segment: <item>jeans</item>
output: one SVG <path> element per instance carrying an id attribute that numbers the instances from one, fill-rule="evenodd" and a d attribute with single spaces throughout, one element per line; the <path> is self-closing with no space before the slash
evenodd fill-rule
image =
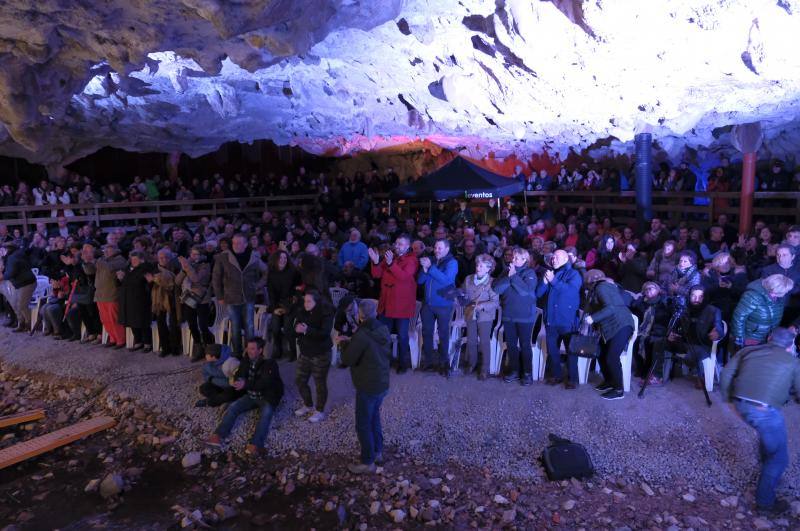
<path id="1" fill-rule="evenodd" d="M 616 390 L 623 391 L 623 382 L 622 369 L 620 357 L 627 347 L 627 344 L 633 331 L 632 326 L 626 326 L 621 329 L 610 339 L 601 341 L 599 361 L 601 370 L 605 383 L 609 384 Z"/>
<path id="2" fill-rule="evenodd" d="M 574 331 L 572 326 L 546 326 L 546 343 L 548 355 L 548 363 L 551 377 L 558 379 L 562 378 L 561 358 L 560 347 L 563 342 L 567 351 L 570 336 Z M 577 384 L 579 380 L 578 375 L 577 356 L 567 354 L 568 379 L 570 383 Z"/>
<path id="3" fill-rule="evenodd" d="M 380 416 L 380 408 L 383 401 L 388 392 L 388 390 L 376 395 L 364 393 L 360 391 L 356 391 L 356 406 L 355 410 L 357 435 L 361 448 L 361 462 L 364 464 L 373 464 L 375 460 L 375 455 L 383 452 L 383 441 L 382 428 Z"/>
<path id="4" fill-rule="evenodd" d="M 265 400 L 257 400 L 245 395 L 238 399 L 229 406 L 225 413 L 221 422 L 215 432 L 219 436 L 224 439 L 228 436 L 233 428 L 237 418 L 242 414 L 257 408 L 261 410 L 260 416 L 254 433 L 250 442 L 258 448 L 263 448 L 275 409 L 270 403 Z"/>
<path id="5" fill-rule="evenodd" d="M 388 327 L 390 333 L 395 330 L 397 334 L 398 348 L 398 363 L 400 368 L 410 369 L 411 365 L 409 338 L 409 325 L 410 319 L 404 318 L 391 318 L 381 315 L 378 320 Z"/>
<path id="6" fill-rule="evenodd" d="M 533 322 L 524 323 L 504 321 L 503 324 L 509 370 L 509 375 L 515 375 L 519 373 L 521 360 L 522 371 L 523 375 L 532 375 L 532 336 L 534 324 Z"/>
<path id="7" fill-rule="evenodd" d="M 44 331 L 61 336 L 71 335 L 67 323 L 63 321 L 64 313 L 64 300 L 58 301 L 42 305 L 40 311 L 39 320 L 44 323 Z"/>
<path id="8" fill-rule="evenodd" d="M 775 488 L 788 465 L 787 433 L 783 416 L 780 410 L 770 406 L 760 406 L 747 402 L 737 400 L 734 405 L 746 422 L 758 432 L 761 469 L 756 491 L 756 502 L 759 507 L 769 508 L 776 502 Z"/>
<path id="9" fill-rule="evenodd" d="M 228 305 L 228 315 L 231 323 L 232 333 L 231 343 L 233 353 L 238 356 L 242 353 L 243 349 L 241 332 L 244 327 L 246 339 L 254 337 L 254 303 L 246 303 L 244 304 Z"/>
<path id="10" fill-rule="evenodd" d="M 449 327 L 453 311 L 453 307 L 436 307 L 423 304 L 421 311 L 423 342 L 423 357 L 424 365 L 439 365 L 443 367 L 449 367 Z M 438 323 L 438 335 L 439 339 L 438 350 L 438 360 L 434 360 L 433 349 L 433 336 L 435 323 Z"/>

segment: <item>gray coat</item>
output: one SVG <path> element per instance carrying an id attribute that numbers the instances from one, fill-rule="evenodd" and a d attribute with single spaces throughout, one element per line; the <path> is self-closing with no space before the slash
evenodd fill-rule
<path id="1" fill-rule="evenodd" d="M 225 304 L 234 305 L 249 303 L 255 303 L 257 292 L 266 286 L 266 279 L 267 265 L 262 261 L 258 252 L 252 250 L 249 262 L 242 271 L 232 251 L 225 251 L 216 256 L 212 276 L 212 284 L 214 293 L 218 300 L 223 300 Z"/>

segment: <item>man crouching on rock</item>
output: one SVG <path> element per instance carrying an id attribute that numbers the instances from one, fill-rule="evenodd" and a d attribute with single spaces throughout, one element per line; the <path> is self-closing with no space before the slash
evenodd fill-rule
<path id="1" fill-rule="evenodd" d="M 263 354 L 264 341 L 259 338 L 251 338 L 247 340 L 246 349 L 247 358 L 242 362 L 237 370 L 233 386 L 238 391 L 243 390 L 247 393 L 230 405 L 215 432 L 206 442 L 212 447 L 220 447 L 223 439 L 229 435 L 239 415 L 254 409 L 260 409 L 260 417 L 253 435 L 245 450 L 248 455 L 265 454 L 264 445 L 273 415 L 281 400 L 284 390 L 277 363 L 271 359 L 264 359 Z"/>
<path id="2" fill-rule="evenodd" d="M 796 400 L 800 401 L 800 361 L 795 356 L 795 334 L 784 328 L 776 328 L 771 334 L 767 344 L 746 347 L 738 352 L 725 367 L 720 378 L 720 391 L 726 401 L 733 401 L 737 413 L 758 432 L 760 447 L 761 471 L 756 490 L 756 507 L 759 512 L 769 515 L 776 515 L 788 510 L 788 501 L 776 499 L 775 489 L 788 464 L 787 432 L 781 408 L 788 400 L 793 386 Z"/>
<path id="3" fill-rule="evenodd" d="M 377 306 L 375 301 L 366 299 L 359 302 L 359 326 L 342 353 L 342 363 L 350 368 L 352 380 L 356 391 L 356 429 L 361 449 L 361 462 L 348 465 L 348 469 L 355 474 L 370 473 L 376 471 L 376 463 L 382 462 L 383 440 L 380 412 L 382 401 L 388 393 L 390 374 L 391 340 L 388 328 L 377 320 Z"/>

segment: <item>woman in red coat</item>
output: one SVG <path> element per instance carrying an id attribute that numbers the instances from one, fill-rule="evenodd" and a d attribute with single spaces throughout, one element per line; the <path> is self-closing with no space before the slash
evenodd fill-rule
<path id="1" fill-rule="evenodd" d="M 419 266 L 417 257 L 410 250 L 410 240 L 408 236 L 402 235 L 397 237 L 394 246 L 394 250 L 388 250 L 382 258 L 376 249 L 370 248 L 368 252 L 371 262 L 371 272 L 373 277 L 381 279 L 380 297 L 378 307 L 379 320 L 389 328 L 390 333 L 395 330 L 398 336 L 398 364 L 397 373 L 402 374 L 411 368 L 411 363 L 408 332 L 410 319 L 414 316 L 416 308 L 416 274 Z"/>

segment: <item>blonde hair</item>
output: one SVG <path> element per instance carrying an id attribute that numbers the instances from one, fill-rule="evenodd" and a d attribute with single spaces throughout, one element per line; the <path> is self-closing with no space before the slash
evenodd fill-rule
<path id="1" fill-rule="evenodd" d="M 794 283 L 790 278 L 780 274 L 774 274 L 763 279 L 761 284 L 764 289 L 770 294 L 777 297 L 783 297 L 793 289 Z"/>
<path id="2" fill-rule="evenodd" d="M 529 251 L 523 248 L 519 247 L 515 247 L 513 250 L 513 256 L 516 257 L 524 257 L 527 263 L 531 262 L 530 261 L 530 255 Z"/>

